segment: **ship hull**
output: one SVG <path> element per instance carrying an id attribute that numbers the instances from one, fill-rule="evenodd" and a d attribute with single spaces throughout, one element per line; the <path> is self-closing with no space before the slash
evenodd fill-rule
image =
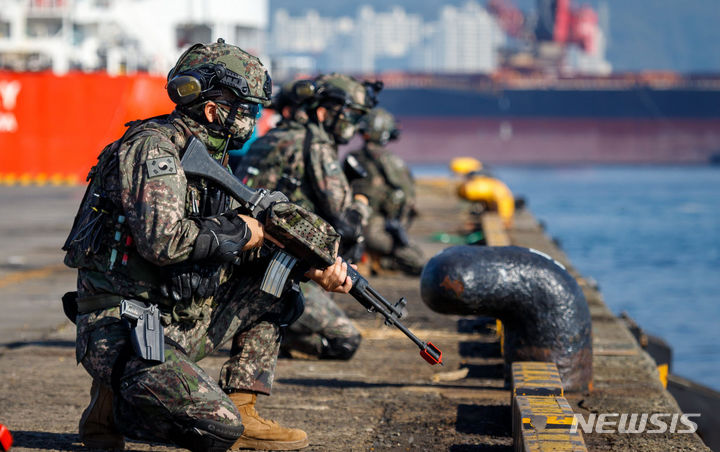
<path id="1" fill-rule="evenodd" d="M 431 85 L 419 88 L 389 87 L 380 94 L 381 105 L 399 118 L 403 133 L 400 140 L 392 144 L 392 148 L 409 163 L 445 163 L 455 156 L 472 156 L 491 164 L 581 164 L 704 163 L 716 160 L 720 153 L 720 80 L 692 89 L 652 89 L 627 87 L 623 89 L 551 89 L 441 88 Z M 144 74 L 114 77 L 104 73 L 71 73 L 61 77 L 46 73 L 0 72 L 0 183 L 73 183 L 82 181 L 102 148 L 123 133 L 127 121 L 170 112 L 173 107 L 165 92 L 165 78 Z M 265 114 L 259 124 L 260 133 L 265 131 L 271 114 Z"/>
<path id="2" fill-rule="evenodd" d="M 708 163 L 713 155 L 720 153 L 720 118 L 685 119 L 607 118 L 515 118 L 398 116 L 402 131 L 401 138 L 390 147 L 409 163 L 442 163 L 455 156 L 471 156 L 492 164 L 635 164 L 653 163 L 660 164 L 678 163 L 687 164 Z"/>
<path id="3" fill-rule="evenodd" d="M 426 87 L 390 88 L 380 94 L 381 105 L 399 118 L 404 135 L 394 147 L 402 157 L 413 163 L 443 162 L 455 156 L 473 156 L 491 163 L 513 164 L 640 163 L 704 163 L 720 152 L 720 81 L 680 88 L 654 89 L 631 84 L 622 88 L 609 89 L 596 86 L 577 87 L 579 80 L 563 82 L 574 83 L 574 87 L 535 89 L 503 89 L 490 86 L 457 88 Z"/>

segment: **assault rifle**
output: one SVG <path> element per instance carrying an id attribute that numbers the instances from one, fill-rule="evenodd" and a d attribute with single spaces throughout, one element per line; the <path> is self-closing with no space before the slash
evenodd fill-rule
<path id="1" fill-rule="evenodd" d="M 288 199 L 284 194 L 263 189 L 253 189 L 248 187 L 210 156 L 204 144 L 194 137 L 190 137 L 181 160 L 181 164 L 186 174 L 201 177 L 214 182 L 222 187 L 246 208 L 249 215 L 266 224 L 272 214 L 272 207 L 279 203 L 287 203 Z M 285 245 L 285 249 L 276 249 L 266 271 L 261 286 L 262 290 L 277 297 L 282 293 L 287 279 L 298 260 L 304 260 L 312 266 L 323 268 L 334 263 L 334 256 L 323 255 L 302 236 L 285 234 L 281 237 L 276 237 Z M 350 294 L 369 311 L 381 314 L 385 319 L 385 325 L 396 327 L 415 343 L 420 349 L 420 355 L 430 364 L 442 364 L 442 352 L 431 343 L 422 341 L 400 322 L 406 303 L 405 297 L 393 305 L 371 287 L 368 281 L 348 264 L 348 272 L 353 284 Z M 302 208 L 293 204 L 283 204 L 291 206 L 301 212 Z"/>

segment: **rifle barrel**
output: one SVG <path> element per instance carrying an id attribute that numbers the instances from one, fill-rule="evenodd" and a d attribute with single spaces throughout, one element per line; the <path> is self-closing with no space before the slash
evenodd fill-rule
<path id="1" fill-rule="evenodd" d="M 393 313 L 396 314 L 398 319 L 402 317 L 403 313 L 400 311 L 387 300 L 373 288 L 368 285 L 367 287 L 367 291 Z"/>
<path id="2" fill-rule="evenodd" d="M 423 350 L 427 344 L 414 335 L 411 331 L 400 322 L 387 310 L 385 305 L 368 295 L 363 293 L 365 300 L 371 304 L 376 311 L 385 317 L 387 321 L 391 323 L 400 330 L 418 346 Z M 371 293 L 375 292 L 372 288 L 368 286 L 368 290 Z"/>

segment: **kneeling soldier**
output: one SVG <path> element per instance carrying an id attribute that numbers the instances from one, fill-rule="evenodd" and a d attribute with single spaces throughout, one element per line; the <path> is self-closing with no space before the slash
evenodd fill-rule
<path id="1" fill-rule="evenodd" d="M 77 324 L 76 357 L 92 377 L 91 401 L 80 421 L 80 439 L 91 448 L 122 448 L 125 437 L 173 444 L 196 451 L 221 451 L 239 448 L 296 450 L 308 445 L 307 433 L 261 418 L 255 410 L 256 394 L 270 394 L 279 346 L 279 322 L 302 301 L 297 284 L 290 284 L 279 298 L 259 291 L 267 256 L 258 252 L 264 240 L 273 240 L 256 219 L 246 216 L 230 196 L 208 180 L 186 175 L 180 162 L 186 145 L 194 136 L 224 165 L 227 148 L 236 148 L 253 131 L 259 106 L 269 103 L 272 84 L 261 62 L 255 57 L 221 40 L 211 45 L 196 44 L 183 54 L 168 75 L 168 93 L 177 106 L 171 114 L 132 123 L 123 137 L 104 148 L 89 176 L 90 183 L 66 244 L 66 264 L 78 269 L 77 292 L 64 296 L 65 308 L 77 307 L 77 314 L 68 314 Z M 351 287 L 346 265 L 339 261 L 324 270 L 311 269 L 305 274 L 326 290 L 347 292 Z M 231 343 L 231 357 L 223 366 L 217 383 L 195 363 L 227 343 Z"/>

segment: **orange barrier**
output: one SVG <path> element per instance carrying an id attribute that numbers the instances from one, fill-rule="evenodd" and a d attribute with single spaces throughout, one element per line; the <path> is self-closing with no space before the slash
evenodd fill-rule
<path id="1" fill-rule="evenodd" d="M 105 73 L 72 73 L 59 77 L 49 72 L 20 73 L 0 71 L 0 184 L 82 183 L 100 151 L 106 144 L 122 135 L 125 122 L 171 112 L 173 106 L 164 89 L 165 81 L 163 77 L 140 74 L 129 76 L 111 76 Z"/>

